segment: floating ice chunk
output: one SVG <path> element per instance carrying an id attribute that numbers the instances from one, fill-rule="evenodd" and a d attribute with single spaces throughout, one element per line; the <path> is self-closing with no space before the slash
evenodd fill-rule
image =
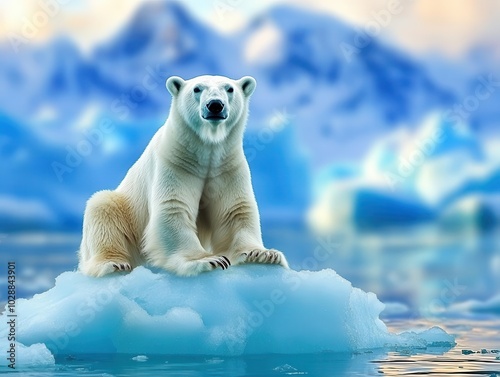
<path id="1" fill-rule="evenodd" d="M 300 371 L 292 366 L 288 364 L 283 364 L 285 365 L 278 366 L 272 369 L 275 371 L 285 375 L 305 375 L 309 373 Z"/>
<path id="2" fill-rule="evenodd" d="M 215 357 L 213 358 L 205 359 L 205 362 L 211 364 L 219 364 L 224 362 L 224 359 L 219 358 Z"/>
<path id="3" fill-rule="evenodd" d="M 442 329 L 435 326 L 431 328 L 417 333 L 418 338 L 426 342 L 427 347 L 432 347 L 434 346 L 439 347 L 444 346 L 448 346 L 455 343 L 455 339 L 453 335 L 448 334 Z"/>
<path id="4" fill-rule="evenodd" d="M 442 329 L 435 326 L 429 329 L 417 331 L 410 331 L 404 332 L 399 334 L 400 341 L 399 345 L 411 348 L 443 347 L 450 347 L 455 345 L 455 340 L 454 336 L 447 333 Z"/>
<path id="5" fill-rule="evenodd" d="M 114 353 L 142 355 L 163 354 L 239 355 L 244 354 L 342 352 L 405 345 L 420 347 L 455 343 L 453 338 L 437 327 L 420 333 L 392 334 L 378 317 L 384 306 L 373 293 L 363 292 L 331 270 L 297 272 L 276 266 L 235 266 L 226 271 L 216 271 L 189 278 L 177 277 L 162 271 L 152 271 L 144 267 L 138 267 L 129 274 L 97 278 L 88 277 L 76 272 L 66 272 L 57 277 L 55 287 L 28 300 L 22 299 L 17 302 L 18 321 L 17 336 L 24 345 L 43 343 L 53 354 Z M 0 338 L 5 337 L 8 331 L 5 320 L 0 320 Z"/>
<path id="6" fill-rule="evenodd" d="M 286 364 L 273 368 L 274 371 L 283 372 L 297 371 L 297 369 L 288 364 Z"/>
<path id="7" fill-rule="evenodd" d="M 131 358 L 133 359 L 132 360 L 140 362 L 144 362 L 148 361 L 149 358 L 147 356 L 143 355 L 139 355 Z"/>

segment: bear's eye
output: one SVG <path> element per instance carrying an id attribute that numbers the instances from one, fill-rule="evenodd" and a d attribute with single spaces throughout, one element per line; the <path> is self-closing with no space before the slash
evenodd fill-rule
<path id="1" fill-rule="evenodd" d="M 196 87 L 193 89 L 194 93 L 198 93 L 202 91 L 201 90 L 199 87 Z"/>
<path id="2" fill-rule="evenodd" d="M 234 88 L 233 87 L 229 87 L 227 90 L 228 93 L 233 93 L 234 92 Z"/>

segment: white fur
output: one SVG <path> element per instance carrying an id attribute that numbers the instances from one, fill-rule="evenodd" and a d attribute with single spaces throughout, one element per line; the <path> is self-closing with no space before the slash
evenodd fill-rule
<path id="1" fill-rule="evenodd" d="M 142 264 L 153 265 L 181 275 L 193 275 L 219 267 L 223 268 L 240 263 L 274 263 L 289 267 L 282 252 L 266 249 L 262 242 L 259 215 L 251 183 L 249 168 L 243 152 L 242 139 L 247 119 L 249 99 L 255 88 L 255 80 L 249 76 L 236 81 L 218 76 L 201 76 L 187 81 L 175 76 L 167 79 L 167 88 L 173 96 L 169 117 L 153 138 L 139 159 L 131 168 L 115 191 L 99 191 L 88 201 L 84 217 L 83 236 L 79 254 L 79 269 L 88 275 L 101 276 L 120 270 L 126 271 Z M 212 98 L 224 102 L 228 117 L 224 120 L 210 121 L 203 118 L 204 107 Z M 194 92 L 195 87 L 200 89 L 199 93 Z M 229 87 L 234 89 L 233 93 L 228 92 Z"/>

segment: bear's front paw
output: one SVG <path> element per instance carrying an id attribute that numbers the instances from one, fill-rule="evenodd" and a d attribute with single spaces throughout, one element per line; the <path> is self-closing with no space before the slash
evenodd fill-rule
<path id="1" fill-rule="evenodd" d="M 247 254 L 246 259 L 246 263 L 252 263 L 273 264 L 277 264 L 281 265 L 286 268 L 288 268 L 288 264 L 285 257 L 283 253 L 277 250 L 273 249 L 254 249 Z"/>
<path id="2" fill-rule="evenodd" d="M 223 256 L 216 256 L 212 257 L 204 258 L 203 261 L 206 261 L 213 268 L 211 269 L 215 269 L 219 267 L 223 269 L 223 270 L 228 268 L 231 264 L 231 263 L 227 257 Z"/>

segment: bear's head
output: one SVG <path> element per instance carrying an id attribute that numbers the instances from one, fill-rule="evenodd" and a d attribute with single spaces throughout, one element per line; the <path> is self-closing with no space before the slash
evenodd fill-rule
<path id="1" fill-rule="evenodd" d="M 254 78 L 246 76 L 238 80 L 234 80 L 221 76 L 201 76 L 188 80 L 175 76 L 167 79 L 166 86 L 173 98 L 172 108 L 184 121 L 204 142 L 215 143 L 222 142 L 234 127 L 239 126 L 243 127 L 247 116 L 249 99 L 256 87 L 256 82 Z"/>

